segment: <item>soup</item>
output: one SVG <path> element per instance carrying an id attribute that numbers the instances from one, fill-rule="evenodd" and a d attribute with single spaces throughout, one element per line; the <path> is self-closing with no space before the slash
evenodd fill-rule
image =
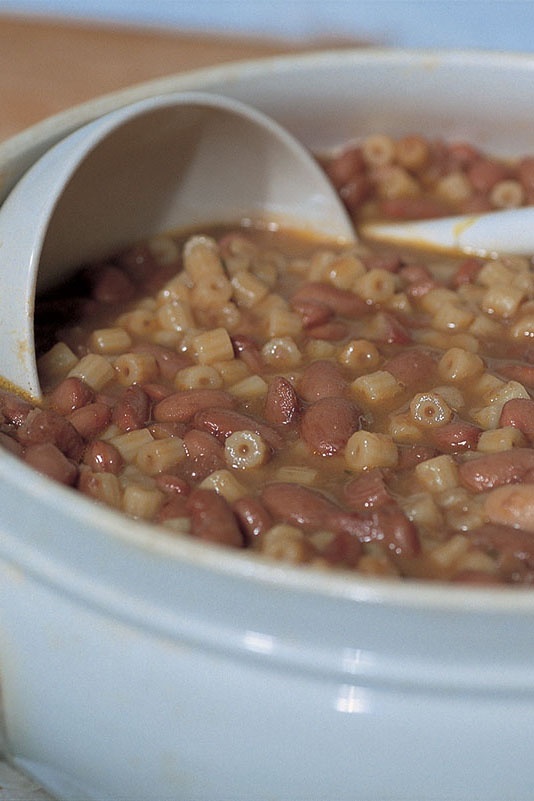
<path id="1" fill-rule="evenodd" d="M 8 392 L 1 393 L 2 443 L 35 468 L 101 502 L 179 534 L 248 550 L 263 556 L 326 570 L 341 569 L 380 576 L 491 584 L 531 584 L 534 576 L 534 350 L 534 286 L 529 258 L 453 258 L 361 244 L 346 249 L 296 232 L 249 226 L 156 237 L 83 271 L 67 286 L 40 301 L 37 312 L 40 377 L 46 395 L 41 409 Z M 508 166 L 464 144 L 446 145 L 412 137 L 395 142 L 380 134 L 323 162 L 355 219 L 415 217 L 531 203 L 534 171 L 530 158 Z"/>

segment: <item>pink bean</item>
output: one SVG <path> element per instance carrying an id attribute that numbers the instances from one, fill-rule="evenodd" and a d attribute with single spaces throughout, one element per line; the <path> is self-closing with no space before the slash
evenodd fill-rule
<path id="1" fill-rule="evenodd" d="M 263 372 L 264 364 L 260 349 L 257 343 L 250 337 L 240 334 L 232 337 L 231 339 L 235 354 L 249 367 L 252 372 L 258 374 Z"/>
<path id="2" fill-rule="evenodd" d="M 292 296 L 291 301 L 292 305 L 304 302 L 321 304 L 330 309 L 333 313 L 348 317 L 359 317 L 367 310 L 367 306 L 364 300 L 350 290 L 341 289 L 331 284 L 320 282 L 309 282 L 301 285 Z"/>
<path id="3" fill-rule="evenodd" d="M 360 411 L 353 403 L 346 399 L 333 397 L 324 397 L 314 403 L 306 409 L 302 417 L 300 429 L 302 438 L 314 453 L 324 456 L 331 456 L 341 451 L 345 446 L 350 436 L 362 427 L 362 416 Z"/>
<path id="4" fill-rule="evenodd" d="M 411 469 L 421 462 L 425 461 L 438 455 L 437 449 L 431 446 L 415 444 L 413 445 L 404 446 L 399 448 L 399 459 L 398 466 L 399 470 Z"/>
<path id="5" fill-rule="evenodd" d="M 431 438 L 437 449 L 442 453 L 454 454 L 455 453 L 461 453 L 468 450 L 475 450 L 482 431 L 479 427 L 470 423 L 459 420 L 435 428 L 431 433 Z"/>
<path id="6" fill-rule="evenodd" d="M 346 391 L 347 385 L 347 381 L 344 376 L 340 367 L 334 362 L 326 360 L 317 360 L 308 365 L 302 373 L 297 386 L 299 394 L 304 400 L 311 403 L 322 398 L 335 396 L 336 397 L 342 397 Z"/>
<path id="7" fill-rule="evenodd" d="M 59 413 L 65 416 L 77 409 L 84 406 L 89 403 L 94 399 L 94 392 L 80 377 L 68 377 L 59 384 L 50 395 L 48 400 L 50 407 Z"/>
<path id="8" fill-rule="evenodd" d="M 323 340 L 329 342 L 338 342 L 344 340 L 349 336 L 350 330 L 349 326 L 344 321 L 338 320 L 331 320 L 330 322 L 319 325 L 312 326 L 307 329 L 308 336 L 313 339 Z"/>
<path id="9" fill-rule="evenodd" d="M 154 439 L 165 439 L 169 437 L 183 437 L 186 432 L 186 423 L 173 422 L 161 423 L 155 422 L 149 424 L 147 427 Z"/>
<path id="10" fill-rule="evenodd" d="M 150 415 L 150 401 L 148 396 L 144 390 L 138 385 L 135 384 L 126 388 L 123 392 L 113 410 L 112 419 L 113 423 L 123 432 L 141 429 L 145 427 Z"/>
<path id="11" fill-rule="evenodd" d="M 177 493 L 169 495 L 160 508 L 157 514 L 155 522 L 162 523 L 168 520 L 183 518 L 185 519 L 189 518 L 189 512 L 187 506 L 187 493 L 182 494 Z"/>
<path id="12" fill-rule="evenodd" d="M 339 531 L 338 520 L 342 512 L 336 505 L 319 492 L 306 487 L 291 483 L 278 482 L 267 485 L 262 491 L 260 496 L 263 503 L 272 516 L 277 521 L 286 522 L 303 528 L 309 531 L 334 528 Z"/>
<path id="13" fill-rule="evenodd" d="M 29 413 L 34 409 L 33 405 L 16 394 L 6 390 L 0 389 L 0 414 L 6 422 L 19 427 L 26 419 Z"/>
<path id="14" fill-rule="evenodd" d="M 23 450 L 22 446 L 15 438 L 15 437 L 1 431 L 0 432 L 0 446 L 6 450 L 17 456 L 22 456 Z"/>
<path id="15" fill-rule="evenodd" d="M 132 352 L 152 355 L 157 363 L 161 377 L 166 381 L 173 381 L 178 371 L 192 364 L 191 359 L 186 355 L 175 350 L 154 344 L 139 344 L 133 347 Z"/>
<path id="16" fill-rule="evenodd" d="M 362 545 L 358 537 L 345 531 L 341 531 L 334 534 L 324 547 L 320 548 L 320 556 L 332 565 L 353 569 L 357 566 L 363 552 Z"/>
<path id="17" fill-rule="evenodd" d="M 492 523 L 487 523 L 478 528 L 466 531 L 465 535 L 476 547 L 484 549 L 495 555 L 499 562 L 510 558 L 514 558 L 525 561 L 534 566 L 534 535 L 530 532 L 510 526 Z"/>
<path id="18" fill-rule="evenodd" d="M 349 508 L 353 511 L 364 513 L 374 508 L 377 508 L 392 500 L 392 496 L 389 491 L 386 483 L 383 470 L 379 468 L 375 468 L 367 472 L 355 477 L 345 484 L 343 491 L 344 500 Z"/>
<path id="19" fill-rule="evenodd" d="M 301 316 L 304 329 L 312 329 L 326 325 L 331 319 L 334 313 L 331 308 L 324 303 L 314 302 L 307 300 L 300 300 L 294 297 L 292 300 L 292 308 Z"/>
<path id="20" fill-rule="evenodd" d="M 534 400 L 525 398 L 517 398 L 507 401 L 503 406 L 499 421 L 499 427 L 513 426 L 522 432 L 530 441 L 534 440 Z"/>
<path id="21" fill-rule="evenodd" d="M 192 535 L 202 540 L 234 547 L 243 547 L 243 538 L 235 517 L 229 505 L 223 496 L 212 490 L 198 488 L 193 490 L 186 500 L 186 508 L 191 518 Z"/>
<path id="22" fill-rule="evenodd" d="M 491 489 L 505 484 L 520 483 L 530 471 L 534 471 L 534 450 L 527 448 L 513 448 L 515 449 L 484 455 L 459 465 L 458 469 L 461 482 L 468 489 L 479 492 Z"/>
<path id="23" fill-rule="evenodd" d="M 201 481 L 213 472 L 226 466 L 223 445 L 213 436 L 205 431 L 192 429 L 184 435 L 183 441 L 188 458 L 180 465 L 180 472 L 187 481 Z"/>
<path id="24" fill-rule="evenodd" d="M 530 389 L 534 389 L 534 365 L 523 363 L 509 363 L 499 365 L 498 370 L 499 373 L 509 379 L 517 381 Z"/>
<path id="25" fill-rule="evenodd" d="M 155 480 L 157 487 L 167 494 L 172 495 L 186 496 L 190 493 L 191 489 L 190 485 L 182 478 L 173 474 L 161 473 L 155 477 Z"/>
<path id="26" fill-rule="evenodd" d="M 34 409 L 27 417 L 25 421 L 19 428 L 18 434 L 20 442 L 26 446 L 47 443 L 51 443 L 61 450 L 67 457 L 77 462 L 82 458 L 85 447 L 82 437 L 70 422 L 56 412 L 49 410 Z"/>
<path id="27" fill-rule="evenodd" d="M 388 552 L 396 556 L 410 558 L 416 556 L 420 551 L 421 547 L 417 530 L 414 524 L 406 515 L 394 500 L 376 509 L 363 521 L 358 535 L 363 543 L 375 542 L 383 545 Z"/>
<path id="28" fill-rule="evenodd" d="M 95 440 L 87 446 L 84 454 L 83 461 L 90 469 L 93 473 L 104 472 L 118 475 L 122 468 L 123 464 L 123 460 L 120 453 L 114 445 L 103 440 Z"/>
<path id="29" fill-rule="evenodd" d="M 194 427 L 208 432 L 221 441 L 225 441 L 228 436 L 237 431 L 251 430 L 259 434 L 268 445 L 274 449 L 280 449 L 284 444 L 284 438 L 272 427 L 257 420 L 252 416 L 229 409 L 221 408 L 208 408 L 195 414 L 193 421 Z"/>
<path id="30" fill-rule="evenodd" d="M 430 379 L 434 373 L 436 366 L 436 362 L 433 356 L 424 350 L 416 348 L 406 349 L 401 351 L 386 362 L 383 368 L 394 376 L 400 383 L 409 388 L 416 385 L 420 385 Z"/>
<path id="31" fill-rule="evenodd" d="M 325 171 L 336 188 L 339 189 L 345 185 L 357 175 L 361 174 L 365 169 L 365 163 L 360 146 L 351 146 L 343 151 L 342 153 L 328 161 L 325 165 Z"/>
<path id="32" fill-rule="evenodd" d="M 69 421 L 83 438 L 89 440 L 100 434 L 111 422 L 112 412 L 108 405 L 101 402 L 96 401 L 73 411 L 68 417 Z"/>
<path id="33" fill-rule="evenodd" d="M 38 444 L 28 445 L 25 450 L 23 459 L 26 463 L 41 473 L 58 482 L 68 486 L 74 486 L 78 475 L 78 469 L 74 463 L 64 455 L 60 449 L 51 442 L 44 442 Z"/>
<path id="34" fill-rule="evenodd" d="M 264 415 L 267 422 L 276 425 L 284 425 L 292 422 L 297 419 L 300 412 L 300 404 L 295 389 L 289 380 L 281 376 L 276 376 L 269 384 L 264 407 Z"/>
<path id="35" fill-rule="evenodd" d="M 273 523 L 272 517 L 260 500 L 252 496 L 246 496 L 237 500 L 233 506 L 233 510 L 248 545 L 253 545 L 255 539 L 259 537 L 272 527 Z"/>
<path id="36" fill-rule="evenodd" d="M 192 419 L 199 410 L 215 407 L 222 409 L 232 409 L 235 405 L 235 400 L 231 394 L 223 390 L 210 388 L 192 389 L 175 392 L 155 405 L 153 412 L 154 419 L 159 422 L 186 422 Z"/>
<path id="37" fill-rule="evenodd" d="M 120 303 L 132 297 L 134 293 L 134 287 L 130 279 L 123 270 L 111 264 L 103 264 L 91 271 L 92 293 L 92 297 L 99 302 L 109 304 Z"/>
<path id="38" fill-rule="evenodd" d="M 473 188 L 478 192 L 485 193 L 489 193 L 495 184 L 500 181 L 506 179 L 509 175 L 509 170 L 503 163 L 484 157 L 480 157 L 470 164 L 467 170 L 466 174 Z"/>

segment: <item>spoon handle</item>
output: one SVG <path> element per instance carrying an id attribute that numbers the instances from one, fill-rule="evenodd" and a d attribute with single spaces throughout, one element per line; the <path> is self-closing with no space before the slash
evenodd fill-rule
<path id="1" fill-rule="evenodd" d="M 465 253 L 487 257 L 494 257 L 499 254 L 534 254 L 534 206 L 492 212 L 397 223 L 384 223 L 380 222 L 364 223 L 359 229 L 359 233 L 363 238 L 393 244 L 401 244 L 433 250 Z"/>

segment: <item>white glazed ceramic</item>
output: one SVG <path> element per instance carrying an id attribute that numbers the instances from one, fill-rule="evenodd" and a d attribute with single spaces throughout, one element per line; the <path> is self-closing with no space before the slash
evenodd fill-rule
<path id="1" fill-rule="evenodd" d="M 401 222 L 369 222 L 360 227 L 359 232 L 363 237 L 378 242 L 424 248 L 446 252 L 472 254 L 488 258 L 496 258 L 500 254 L 528 255 L 534 253 L 534 206 L 527 206 L 483 213 Z"/>
<path id="2" fill-rule="evenodd" d="M 81 126 L 45 152 L 21 178 L 0 207 L 0 296 L 13 295 L 13 302 L 6 305 L 0 318 L 0 375 L 34 399 L 41 398 L 34 348 L 33 311 L 35 294 L 65 280 L 80 263 L 99 260 L 138 240 L 173 229 L 179 230 L 247 218 L 288 221 L 291 226 L 344 242 L 354 241 L 354 231 L 344 207 L 325 174 L 308 150 L 276 123 L 255 109 L 230 98 L 199 92 L 184 92 L 146 98 L 115 110 Z"/>
<path id="3" fill-rule="evenodd" d="M 6 747 L 11 759 L 65 801 L 453 801 L 532 801 L 534 781 L 534 595 L 529 591 L 479 589 L 374 580 L 293 569 L 162 533 L 102 508 L 30 471 L 7 453 L 0 453 L 0 660 Z M 0 147 L 0 167 L 7 189 L 30 164 L 55 141 L 98 114 L 147 96 L 187 89 L 220 92 L 254 104 L 289 127 L 304 142 L 320 150 L 367 131 L 410 132 L 474 139 L 491 151 L 509 154 L 533 151 L 534 58 L 499 54 L 421 53 L 358 50 L 234 65 L 159 81 L 81 107 L 37 127 Z"/>

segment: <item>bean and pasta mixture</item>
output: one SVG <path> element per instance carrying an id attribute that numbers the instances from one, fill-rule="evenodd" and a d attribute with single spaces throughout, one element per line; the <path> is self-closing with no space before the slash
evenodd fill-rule
<path id="1" fill-rule="evenodd" d="M 88 266 L 58 293 L 42 299 L 36 311 L 40 377 L 46 397 L 39 408 L 4 389 L 0 394 L 1 443 L 41 472 L 129 515 L 182 534 L 321 569 L 348 569 L 371 575 L 488 584 L 533 584 L 534 572 L 534 278 L 529 257 L 460 258 L 372 247 L 364 242 L 346 249 L 293 232 L 248 224 L 232 229 L 155 237 L 101 263 Z M 413 217 L 528 203 L 534 201 L 534 158 L 508 165 L 461 143 L 448 145 L 414 136 L 395 141 L 379 134 L 323 162 L 354 218 Z"/>

